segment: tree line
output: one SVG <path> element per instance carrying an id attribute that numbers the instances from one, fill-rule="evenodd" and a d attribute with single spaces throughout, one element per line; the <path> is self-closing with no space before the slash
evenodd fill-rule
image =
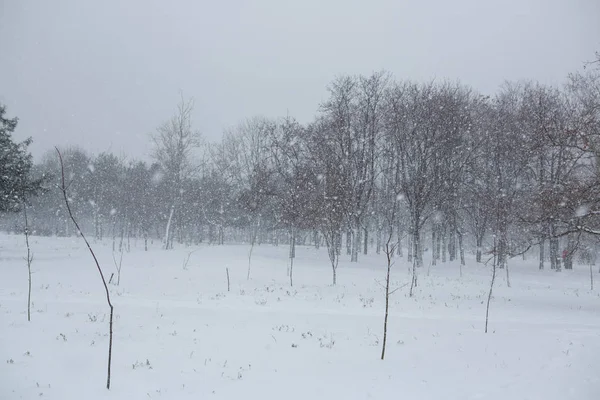
<path id="1" fill-rule="evenodd" d="M 502 269 L 509 259 L 532 249 L 539 251 L 539 269 L 549 262 L 551 269 L 572 268 L 575 255 L 588 261 L 594 258 L 596 239 L 600 234 L 600 55 L 583 70 L 568 76 L 564 85 L 557 87 L 529 81 L 505 83 L 494 96 L 485 96 L 463 84 L 449 81 L 420 83 L 398 80 L 386 71 L 364 76 L 339 76 L 328 85 L 328 95 L 311 122 L 303 124 L 289 116 L 276 119 L 253 117 L 226 131 L 219 143 L 206 143 L 192 124 L 193 101 L 182 98 L 174 115 L 150 135 L 154 150 L 150 164 L 105 152 L 93 156 L 77 148 L 61 148 L 72 209 L 82 228 L 99 240 L 110 236 L 115 247 L 129 249 L 132 240 L 161 240 L 166 250 L 175 243 L 269 243 L 289 245 L 289 257 L 293 261 L 296 243 L 327 246 L 334 282 L 339 255 L 346 251 L 353 262 L 372 249 L 378 254 L 393 235 L 395 253 L 407 255 L 417 268 L 424 264 L 423 253 L 428 250 L 430 264 L 456 260 L 464 265 L 465 249 L 474 250 L 478 263 L 493 255 Z M 35 235 L 74 235 L 61 197 L 58 159 L 53 151 L 25 171 L 2 160 L 2 211 L 17 211 L 27 203 L 30 229 Z M 3 119 L 3 154 L 28 144 L 12 144 L 7 127 L 14 131 L 16 120 Z M 27 176 L 39 190 L 10 191 L 10 178 Z M 20 218 L 4 217 L 5 229 L 20 229 Z"/>

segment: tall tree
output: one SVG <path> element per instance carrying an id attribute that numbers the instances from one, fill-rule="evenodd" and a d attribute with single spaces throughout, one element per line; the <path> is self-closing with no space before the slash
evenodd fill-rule
<path id="1" fill-rule="evenodd" d="M 168 204 L 167 220 L 164 238 L 164 249 L 172 248 L 172 239 L 171 234 L 174 216 L 181 204 L 184 187 L 183 186 L 184 179 L 193 172 L 192 155 L 193 151 L 200 146 L 200 133 L 192 127 L 192 115 L 194 104 L 192 99 L 186 101 L 182 96 L 175 115 L 160 126 L 152 137 L 154 144 L 154 159 L 161 165 L 164 174 L 163 181 L 166 186 L 166 192 Z"/>
<path id="2" fill-rule="evenodd" d="M 338 205 L 345 214 L 351 238 L 351 261 L 356 262 L 361 242 L 360 234 L 363 229 L 365 216 L 374 187 L 376 168 L 375 164 L 378 139 L 382 131 L 384 96 L 389 80 L 389 73 L 380 72 L 367 77 L 344 76 L 333 81 L 329 87 L 330 98 L 320 106 L 321 114 L 329 151 L 326 157 L 334 157 L 339 162 L 337 175 L 340 179 L 336 184 L 339 190 Z"/>
<path id="3" fill-rule="evenodd" d="M 288 269 L 290 280 L 290 285 L 293 285 L 293 263 L 295 258 L 297 233 L 301 229 L 309 229 L 315 226 L 315 216 L 317 212 L 317 208 L 320 203 L 317 190 L 318 180 L 311 167 L 307 155 L 305 131 L 302 126 L 293 119 L 289 117 L 282 120 L 272 132 L 269 138 L 269 145 L 273 168 L 276 173 L 274 195 L 274 201 L 276 209 L 278 226 L 286 227 L 289 234 L 289 257 L 290 263 Z"/>
<path id="4" fill-rule="evenodd" d="M 6 107 L 0 103 L 0 212 L 11 212 L 18 211 L 21 205 L 31 197 L 39 193 L 41 189 L 43 180 L 42 178 L 33 179 L 31 175 L 32 158 L 27 149 L 32 140 L 29 138 L 20 143 L 14 142 L 12 136 L 19 120 L 16 117 L 11 119 L 5 116 L 6 112 Z"/>

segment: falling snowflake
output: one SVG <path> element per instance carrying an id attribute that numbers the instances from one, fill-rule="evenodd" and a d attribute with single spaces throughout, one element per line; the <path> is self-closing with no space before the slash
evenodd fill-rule
<path id="1" fill-rule="evenodd" d="M 582 205 L 578 207 L 575 213 L 575 216 L 578 217 L 582 217 L 586 216 L 589 212 L 589 206 L 585 205 Z"/>

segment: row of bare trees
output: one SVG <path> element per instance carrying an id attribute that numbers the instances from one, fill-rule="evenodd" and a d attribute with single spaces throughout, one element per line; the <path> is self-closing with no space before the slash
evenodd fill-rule
<path id="1" fill-rule="evenodd" d="M 396 253 L 406 252 L 414 267 L 414 285 L 427 248 L 430 263 L 458 260 L 463 265 L 466 248 L 474 250 L 478 262 L 488 253 L 496 255 L 499 268 L 505 267 L 508 259 L 534 246 L 539 249 L 540 269 L 549 260 L 552 269 L 572 268 L 575 253 L 592 254 L 593 237 L 600 234 L 599 180 L 600 174 L 600 69 L 598 60 L 581 72 L 569 76 L 564 87 L 551 87 L 532 82 L 507 83 L 493 96 L 483 96 L 465 85 L 451 82 L 415 83 L 395 80 L 391 74 L 382 71 L 368 76 L 341 76 L 328 85 L 329 94 L 312 122 L 303 125 L 290 116 L 281 119 L 251 118 L 228 130 L 219 143 L 204 144 L 192 124 L 193 102 L 182 99 L 174 116 L 158 128 L 152 138 L 155 148 L 152 164 L 133 162 L 105 153 L 92 157 L 77 149 L 64 149 L 63 153 L 74 215 L 99 239 L 110 234 L 119 248 L 129 247 L 131 238 L 160 239 L 168 250 L 175 241 L 186 243 L 235 241 L 250 243 L 248 276 L 253 245 L 265 242 L 289 244 L 291 278 L 296 244 L 327 245 L 334 283 L 339 258 L 344 250 L 354 262 L 371 247 L 379 253 L 393 231 Z M 30 211 L 31 229 L 39 234 L 71 234 L 59 192 L 50 185 L 50 191 L 34 200 Z M 49 157 L 35 167 L 39 174 L 54 175 L 58 169 L 55 158 Z M 392 221 L 388 216 L 391 207 L 397 210 Z"/>

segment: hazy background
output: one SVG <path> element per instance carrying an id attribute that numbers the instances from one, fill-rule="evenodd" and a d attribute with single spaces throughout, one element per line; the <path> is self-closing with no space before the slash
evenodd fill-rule
<path id="1" fill-rule="evenodd" d="M 326 92 L 326 85 L 337 75 L 389 70 L 399 79 L 427 80 L 435 77 L 457 79 L 489 95 L 506 79 L 534 78 L 545 83 L 561 84 L 568 72 L 576 70 L 600 48 L 600 0 L 432 0 L 428 1 L 358 0 L 167 1 L 133 0 L 88 1 L 74 0 L 40 1 L 0 0 L 0 102 L 7 104 L 9 116 L 20 117 L 17 139 L 33 136 L 32 152 L 37 159 L 53 145 L 78 145 L 89 151 L 109 150 L 139 158 L 149 157 L 148 134 L 173 113 L 181 91 L 196 100 L 194 123 L 209 141 L 219 140 L 223 129 L 256 114 L 272 117 L 290 114 L 305 122 L 311 120 Z"/>

